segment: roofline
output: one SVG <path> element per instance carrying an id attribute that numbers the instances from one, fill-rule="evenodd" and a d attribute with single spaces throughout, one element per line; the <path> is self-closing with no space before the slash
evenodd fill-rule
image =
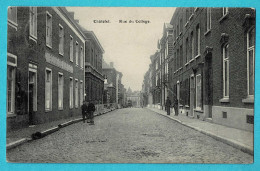
<path id="1" fill-rule="evenodd" d="M 84 33 L 89 33 L 93 36 L 95 41 L 98 45 L 102 52 L 102 53 L 106 53 L 105 52 L 102 46 L 96 36 L 94 32 L 92 31 L 86 31 L 88 30 L 84 31 Z M 85 38 L 89 40 L 91 38 Z"/>
<path id="2" fill-rule="evenodd" d="M 64 16 L 66 16 L 66 19 L 69 20 L 69 21 L 76 29 L 85 40 L 86 38 L 86 37 L 82 31 L 79 27 L 79 25 L 74 21 L 76 20 L 72 19 L 69 13 L 65 7 L 54 7 L 52 8 L 56 8 L 60 11 L 61 11 Z"/>

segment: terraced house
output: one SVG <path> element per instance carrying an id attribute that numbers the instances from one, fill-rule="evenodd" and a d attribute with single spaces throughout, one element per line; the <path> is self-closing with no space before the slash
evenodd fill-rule
<path id="1" fill-rule="evenodd" d="M 58 119 L 81 114 L 80 107 L 84 98 L 84 85 L 85 41 L 85 37 L 74 20 L 70 16 L 68 12 L 65 8 L 55 7 L 10 7 L 8 10 L 8 38 L 7 61 L 7 123 L 8 129 L 12 129 L 40 123 L 47 122 Z"/>
<path id="2" fill-rule="evenodd" d="M 253 131 L 254 111 L 254 71 L 255 49 L 255 10 L 250 8 L 177 8 L 170 22 L 173 27 L 174 32 L 173 37 L 173 56 L 171 56 L 169 64 L 169 77 L 170 89 L 175 93 L 179 103 L 179 113 L 192 117 L 205 120 L 212 122 L 250 131 Z M 170 96 L 173 100 L 174 96 Z"/>

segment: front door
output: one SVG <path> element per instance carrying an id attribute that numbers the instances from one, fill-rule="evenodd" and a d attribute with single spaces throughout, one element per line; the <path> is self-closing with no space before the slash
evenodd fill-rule
<path id="1" fill-rule="evenodd" d="M 213 89 L 212 85 L 213 81 L 212 72 L 212 57 L 210 53 L 209 55 L 206 59 L 207 72 L 206 74 L 207 78 L 206 79 L 207 83 L 206 81 L 207 97 L 207 101 L 209 108 L 208 108 L 209 110 L 208 112 L 209 116 L 207 117 L 212 118 L 212 111 L 213 99 L 212 95 L 213 97 Z"/>
<path id="2" fill-rule="evenodd" d="M 34 72 L 30 72 L 29 70 L 29 88 L 28 95 L 29 99 L 28 97 L 29 103 L 28 101 L 29 107 L 29 125 L 34 125 L 35 123 L 35 119 L 36 103 L 36 73 Z"/>

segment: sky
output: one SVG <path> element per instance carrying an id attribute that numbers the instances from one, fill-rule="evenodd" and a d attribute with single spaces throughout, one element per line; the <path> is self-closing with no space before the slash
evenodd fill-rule
<path id="1" fill-rule="evenodd" d="M 150 56 L 156 52 L 157 48 L 157 42 L 162 36 L 164 23 L 169 23 L 176 8 L 170 7 L 121 7 L 67 7 L 67 10 L 75 12 L 74 18 L 79 20 L 80 25 L 86 29 L 94 32 L 100 43 L 105 51 L 103 55 L 104 60 L 108 63 L 113 62 L 115 69 L 123 74 L 122 82 L 127 90 L 130 87 L 133 91 L 141 91 L 144 75 L 149 68 L 150 60 Z M 109 23 L 94 23 L 94 20 L 109 20 Z M 149 21 L 149 23 L 136 23 L 136 20 L 140 21 Z M 119 20 L 126 20 L 128 23 L 120 23 Z M 130 19 L 133 23 L 129 23 Z"/>

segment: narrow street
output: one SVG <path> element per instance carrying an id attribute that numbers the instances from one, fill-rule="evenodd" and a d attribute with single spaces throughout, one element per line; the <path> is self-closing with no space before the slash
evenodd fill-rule
<path id="1" fill-rule="evenodd" d="M 7 151 L 7 160 L 10 162 L 19 162 L 76 163 L 248 163 L 254 161 L 252 156 L 232 147 L 180 124 L 163 116 L 157 114 L 147 109 L 141 108 L 127 108 L 125 109 L 119 109 L 107 114 L 95 118 L 95 125 L 90 125 L 81 122 L 64 128 L 48 136 L 38 140 L 30 142 Z"/>

